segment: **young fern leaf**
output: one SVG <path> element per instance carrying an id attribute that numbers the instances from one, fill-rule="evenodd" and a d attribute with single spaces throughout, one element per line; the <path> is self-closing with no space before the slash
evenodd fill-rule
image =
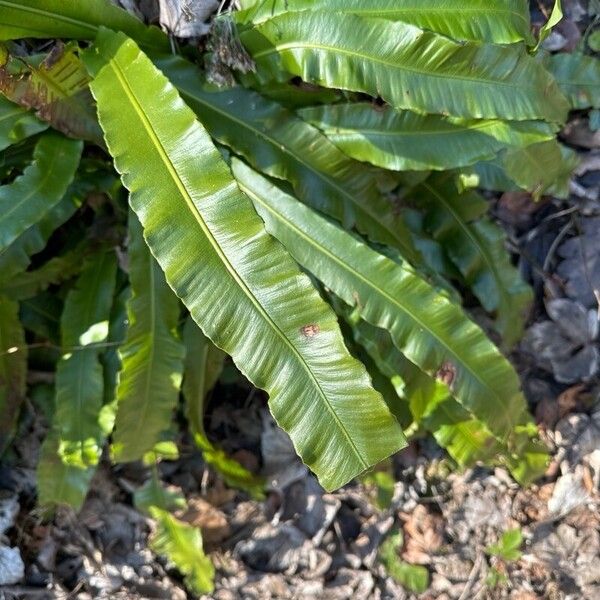
<path id="1" fill-rule="evenodd" d="M 489 45 L 470 42 L 458 43 L 438 34 L 427 32 L 402 22 L 391 22 L 329 12 L 305 11 L 297 13 L 286 13 L 240 32 L 241 39 L 257 64 L 259 76 L 280 78 L 287 77 L 282 71 L 301 77 L 306 82 L 379 96 L 396 109 L 407 109 L 422 113 L 435 113 L 470 119 L 544 120 L 560 123 L 566 119 L 568 104 L 553 78 L 521 47 Z"/>
<path id="2" fill-rule="evenodd" d="M 5 451 L 13 437 L 21 405 L 25 397 L 26 388 L 27 352 L 23 327 L 19 319 L 19 307 L 18 303 L 0 294 L 0 416 L 0 456 Z"/>
<path id="3" fill-rule="evenodd" d="M 60 202 L 73 179 L 81 156 L 82 142 L 66 139 L 62 135 L 48 132 L 44 134 L 36 145 L 32 163 L 15 181 L 0 188 L 0 253 L 4 252 L 23 234 L 31 227 L 35 225 Z"/>
<path id="4" fill-rule="evenodd" d="M 71 137 L 93 141 L 102 145 L 102 136 L 98 125 L 92 100 L 88 87 L 89 77 L 77 54 L 78 48 L 72 45 L 66 46 L 58 43 L 39 65 L 27 59 L 11 59 L 5 67 L 0 66 L 0 92 L 12 101 L 28 109 L 33 109 L 38 118 L 48 123 L 54 128 Z"/>
<path id="5" fill-rule="evenodd" d="M 278 423 L 289 433 L 300 456 L 314 470 L 325 488 L 334 489 L 405 445 L 401 430 L 382 399 L 372 388 L 363 365 L 351 358 L 344 346 L 335 316 L 283 248 L 267 234 L 249 199 L 241 193 L 223 159 L 206 132 L 172 86 L 133 42 L 122 35 L 102 30 L 94 46 L 95 54 L 88 57 L 88 64 L 96 75 L 91 87 L 97 101 L 100 122 L 115 165 L 130 193 L 130 204 L 142 223 L 147 243 L 166 274 L 166 278 L 208 337 L 231 356 L 250 381 L 270 394 L 270 407 Z"/>
<path id="6" fill-rule="evenodd" d="M 374 241 L 390 245 L 398 249 L 406 260 L 415 265 L 421 264 L 421 259 L 413 244 L 406 226 L 394 211 L 392 205 L 382 197 L 377 188 L 377 172 L 351 160 L 318 130 L 278 104 L 252 91 L 240 87 L 219 91 L 209 91 L 198 82 L 196 68 L 178 57 L 158 60 L 158 65 L 178 89 L 186 103 L 195 111 L 211 135 L 247 160 L 256 168 L 271 176 L 290 181 L 299 199 L 339 221 L 347 228 L 355 227 Z"/>
<path id="7" fill-rule="evenodd" d="M 496 326 L 506 347 L 511 347 L 521 337 L 533 298 L 532 290 L 522 279 L 518 271 L 511 265 L 504 246 L 505 236 L 501 229 L 485 216 L 488 210 L 488 202 L 475 192 L 459 193 L 451 178 L 440 176 L 431 178 L 416 188 L 410 198 L 415 205 L 423 207 L 426 211 L 424 225 L 444 249 L 450 259 L 455 265 L 486 311 L 496 314 Z"/>
<path id="8" fill-rule="evenodd" d="M 9 40 L 23 38 L 61 38 L 85 40 L 93 40 L 101 26 L 124 32 L 141 44 L 159 50 L 169 50 L 168 37 L 155 27 L 148 27 L 125 10 L 118 7 L 109 0 L 82 1 L 78 0 L 0 0 L 0 40 Z"/>
<path id="9" fill-rule="evenodd" d="M 260 175 L 234 159 L 233 171 L 242 189 L 251 197 L 269 232 L 281 241 L 298 262 L 347 303 L 354 306 L 364 320 L 389 331 L 397 348 L 409 359 L 427 373 L 450 381 L 453 394 L 461 404 L 479 418 L 486 421 L 499 438 L 506 438 L 526 411 L 526 403 L 519 389 L 519 380 L 511 366 L 477 326 L 467 318 L 460 308 L 439 293 L 410 269 L 383 256 L 274 186 Z"/>
<path id="10" fill-rule="evenodd" d="M 433 31 L 458 40 L 467 40 L 506 44 L 525 41 L 531 46 L 534 42 L 531 30 L 529 7 L 526 0 L 464 0 L 458 8 L 454 0 L 379 0 L 376 4 L 369 0 L 259 0 L 235 15 L 239 23 L 260 23 L 282 13 L 312 10 L 352 14 L 364 17 L 372 17 L 412 24 L 423 29 Z"/>
<path id="11" fill-rule="evenodd" d="M 49 126 L 38 119 L 28 111 L 0 95 L 0 151 L 27 138 L 43 131 Z"/>
<path id="12" fill-rule="evenodd" d="M 108 333 L 108 322 L 114 291 L 116 268 L 116 256 L 112 253 L 103 252 L 98 254 L 87 262 L 74 288 L 67 295 L 61 321 L 62 341 L 64 353 L 57 366 L 56 377 L 55 408 L 52 427 L 43 445 L 38 470 L 38 492 L 40 505 L 50 507 L 62 504 L 67 504 L 77 509 L 82 505 L 99 459 L 104 438 L 110 432 L 102 418 L 103 387 L 104 383 L 102 366 L 98 358 L 103 348 L 97 345 L 105 341 Z"/>
<path id="13" fill-rule="evenodd" d="M 491 160 L 506 146 L 525 146 L 555 138 L 554 130 L 549 124 L 539 121 L 466 120 L 449 118 L 436 115 L 420 115 L 407 111 L 397 112 L 388 106 L 381 108 L 369 103 L 354 103 L 308 107 L 298 111 L 301 117 L 318 128 L 347 155 L 357 160 L 371 163 L 382 168 L 401 171 L 410 170 L 445 170 L 470 165 L 482 160 Z"/>
<path id="14" fill-rule="evenodd" d="M 150 252 L 143 238 L 142 228 L 136 215 L 130 211 L 129 222 L 129 273 L 132 295 L 128 305 L 128 315 L 129 323 L 126 340 L 120 351 L 122 366 L 117 389 L 117 409 L 112 451 L 114 460 L 120 462 L 139 460 L 161 440 L 161 435 L 171 421 L 178 402 L 183 370 L 184 348 L 177 331 L 180 309 L 179 301 L 165 280 L 164 274 Z"/>
<path id="15" fill-rule="evenodd" d="M 204 427 L 205 400 L 208 393 L 215 385 L 221 373 L 226 355 L 207 338 L 190 316 L 184 325 L 184 341 L 186 348 L 185 370 L 182 390 L 186 405 L 186 414 L 191 432 L 197 445 L 202 451 L 204 460 L 214 468 L 229 486 L 248 491 L 254 497 L 263 497 L 263 482 L 233 459 L 228 457 L 223 450 L 219 449 L 209 440 Z"/>
<path id="16" fill-rule="evenodd" d="M 150 545 L 153 550 L 171 561 L 184 576 L 186 585 L 197 594 L 204 594 L 212 592 L 214 588 L 213 582 L 215 571 L 210 558 L 205 554 L 200 530 L 176 518 L 170 511 L 186 509 L 186 501 L 182 494 L 166 489 L 161 483 L 155 470 L 151 479 L 135 492 L 135 507 L 149 514 L 155 522 L 155 530 L 150 541 Z"/>

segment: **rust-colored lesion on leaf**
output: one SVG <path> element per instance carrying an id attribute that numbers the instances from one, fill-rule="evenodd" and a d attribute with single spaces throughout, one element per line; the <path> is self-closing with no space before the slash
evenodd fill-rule
<path id="1" fill-rule="evenodd" d="M 457 368 L 453 363 L 449 361 L 445 361 L 438 370 L 435 375 L 435 379 L 445 384 L 449 389 L 453 390 L 453 385 L 456 379 L 457 373 Z"/>
<path id="2" fill-rule="evenodd" d="M 303 326 L 300 330 L 303 335 L 308 338 L 312 338 L 319 334 L 320 332 L 320 328 L 318 324 L 308 324 Z"/>

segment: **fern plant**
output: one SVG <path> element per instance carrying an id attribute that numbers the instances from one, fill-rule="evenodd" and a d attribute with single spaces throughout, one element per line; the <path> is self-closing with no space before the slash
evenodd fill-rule
<path id="1" fill-rule="evenodd" d="M 497 340 L 505 352 L 521 337 L 532 296 L 504 249 L 504 235 L 488 215 L 488 203 L 474 188 L 566 195 L 574 158 L 555 138 L 569 110 L 600 106 L 600 72 L 597 60 L 581 54 L 546 56 L 536 48 L 526 0 L 470 0 L 466 2 L 414 0 L 242 0 L 240 11 L 216 17 L 206 53 L 189 46 L 176 55 L 167 35 L 106 1 L 6 0 L 0 3 L 0 180 L 0 374 L 0 450 L 9 447 L 27 389 L 27 367 L 55 371 L 52 425 L 39 464 L 39 500 L 45 506 L 67 503 L 79 508 L 108 439 L 114 462 L 145 460 L 149 464 L 174 455 L 172 417 L 182 393 L 191 433 L 207 459 L 230 483 L 260 495 L 261 483 L 209 440 L 203 426 L 204 401 L 228 354 L 251 383 L 267 392 L 272 413 L 326 489 L 337 488 L 406 445 L 405 436 L 431 433 L 459 464 L 505 464 L 522 484 L 541 475 L 547 462 L 514 370 L 501 351 L 462 309 L 460 292 L 469 289 L 494 320 Z M 138 503 L 159 521 L 155 547 L 172 556 L 196 589 L 209 590 L 199 537 L 169 513 L 177 504 L 154 478 Z M 50 52 L 35 39 L 61 39 Z M 560 12 L 559 3 L 542 35 L 546 34 Z"/>

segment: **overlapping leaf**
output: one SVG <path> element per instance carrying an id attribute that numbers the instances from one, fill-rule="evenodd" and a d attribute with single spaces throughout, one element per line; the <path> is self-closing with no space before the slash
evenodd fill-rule
<path id="1" fill-rule="evenodd" d="M 264 77 L 281 78 L 286 73 L 302 77 L 307 82 L 379 96 L 395 108 L 467 118 L 564 121 L 568 110 L 568 104 L 554 80 L 539 63 L 518 46 L 489 45 L 470 42 L 458 43 L 438 34 L 427 32 L 408 24 L 327 12 L 305 11 L 296 13 L 286 13 L 242 31 L 241 38 Z"/>
<path id="2" fill-rule="evenodd" d="M 278 104 L 263 97 L 257 93 L 240 87 L 221 91 L 209 91 L 200 85 L 194 67 L 181 59 L 173 58 L 159 61 L 159 65 L 178 89 L 187 103 L 198 115 L 212 136 L 230 147 L 258 169 L 272 176 L 289 181 L 300 199 L 343 223 L 345 227 L 355 227 L 376 242 L 386 243 L 399 249 L 405 259 L 417 265 L 422 261 L 412 242 L 410 233 L 389 202 L 378 193 L 376 173 L 348 158 L 318 130 Z"/>
<path id="3" fill-rule="evenodd" d="M 143 238 L 141 226 L 135 214 L 129 214 L 129 273 L 132 295 L 128 305 L 128 318 L 129 322 L 126 340 L 120 351 L 122 366 L 117 389 L 118 406 L 113 437 L 113 457 L 118 462 L 138 460 L 156 444 L 172 419 L 179 395 L 183 369 L 184 348 L 177 331 L 180 310 L 178 299 L 166 283 L 163 272 L 151 254 Z"/>
<path id="4" fill-rule="evenodd" d="M 96 42 L 96 55 L 88 57 L 90 68 L 97 72 L 92 86 L 106 140 L 126 187 L 130 190 L 130 203 L 142 223 L 147 242 L 170 282 L 197 322 L 214 343 L 228 352 L 251 381 L 270 394 L 270 407 L 277 421 L 288 431 L 300 456 L 318 475 L 325 488 L 335 488 L 404 445 L 401 430 L 380 396 L 371 388 L 365 369 L 346 352 L 335 316 L 281 246 L 268 236 L 250 201 L 239 190 L 226 165 L 190 109 L 182 101 L 173 87 L 132 42 L 122 35 L 102 32 Z"/>
<path id="5" fill-rule="evenodd" d="M 395 170 L 444 170 L 469 165 L 479 161 L 492 159 L 507 146 L 525 146 L 554 138 L 554 130 L 549 124 L 539 121 L 508 122 L 497 120 L 468 120 L 447 118 L 436 115 L 419 115 L 408 111 L 398 112 L 388 107 L 378 107 L 365 103 L 316 106 L 303 109 L 299 112 L 301 117 L 319 128 L 346 154 L 358 160 L 371 163 L 380 167 Z"/>
<path id="6" fill-rule="evenodd" d="M 94 141 L 101 144 L 102 137 L 95 115 L 95 110 L 88 87 L 89 78 L 85 69 L 78 57 L 76 47 L 57 44 L 39 65 L 30 60 L 19 58 L 10 60 L 6 66 L 0 66 L 0 92 L 14 102 L 28 109 L 33 109 L 40 119 L 49 123 L 55 128 L 69 136 Z"/>
<path id="7" fill-rule="evenodd" d="M 572 53 L 560 53 L 550 56 L 548 60 L 548 69 L 556 79 L 561 89 L 568 99 L 573 109 L 583 109 L 593 107 L 600 107 L 600 62 L 598 58 L 576 52 Z"/>
<path id="8" fill-rule="evenodd" d="M 347 308 L 342 307 L 341 314 L 352 323 L 352 331 L 356 342 L 363 346 L 380 369 L 392 382 L 402 380 L 402 393 L 417 425 L 431 432 L 437 441 L 460 466 L 469 467 L 479 462 L 491 465 L 501 464 L 508 467 L 515 478 L 523 485 L 527 485 L 543 475 L 547 466 L 548 452 L 537 438 L 535 428 L 524 413 L 522 421 L 515 420 L 513 430 L 504 444 L 493 435 L 488 422 L 476 418 L 453 398 L 444 382 L 433 379 L 401 355 L 394 345 L 388 332 L 361 320 L 357 321 Z"/>
<path id="9" fill-rule="evenodd" d="M 376 4 L 368 0 L 259 0 L 235 16 L 240 23 L 258 23 L 283 13 L 307 10 L 316 10 L 348 13 L 360 16 L 380 18 L 395 21 L 400 21 L 443 34 L 458 40 L 482 41 L 506 44 L 522 41 L 532 42 L 529 8 L 526 0 L 464 0 L 459 6 L 452 0 L 379 0 Z"/>
<path id="10" fill-rule="evenodd" d="M 65 38 L 93 40 L 101 26 L 124 32 L 142 44 L 164 50 L 168 49 L 168 38 L 157 28 L 149 28 L 129 13 L 108 0 L 83 1 L 79 0 L 0 0 L 0 40 L 7 40 L 23 38 Z"/>
<path id="11" fill-rule="evenodd" d="M 488 203 L 475 192 L 459 193 L 451 178 L 439 176 L 430 179 L 417 187 L 411 197 L 412 201 L 426 210 L 424 225 L 441 245 L 462 275 L 466 283 L 473 291 L 485 309 L 497 316 L 497 327 L 506 345 L 511 346 L 520 338 L 532 301 L 532 291 L 525 283 L 516 269 L 511 265 L 504 245 L 505 236 L 501 229 L 485 216 L 488 209 Z"/>
<path id="12" fill-rule="evenodd" d="M 82 142 L 67 139 L 56 133 L 46 133 L 41 137 L 36 146 L 32 164 L 13 182 L 0 188 L 0 252 L 3 252 L 30 228 L 38 223 L 60 202 L 72 181 L 79 162 L 82 149 Z"/>
<path id="13" fill-rule="evenodd" d="M 522 189 L 531 192 L 535 199 L 539 199 L 544 194 L 565 198 L 569 196 L 569 184 L 572 172 L 577 165 L 579 159 L 574 151 L 554 140 L 550 140 L 530 145 L 524 148 L 509 148 L 502 152 L 498 157 L 491 161 L 477 163 L 470 167 L 462 168 L 461 173 L 471 187 L 479 187 L 485 189 L 499 191 L 509 191 L 517 189 Z"/>
<path id="14" fill-rule="evenodd" d="M 493 432 L 501 438 L 508 436 L 515 422 L 519 422 L 526 410 L 526 404 L 520 391 L 518 377 L 508 362 L 475 324 L 470 321 L 458 307 L 437 292 L 410 269 L 391 261 L 277 188 L 239 161 L 234 160 L 234 172 L 243 190 L 252 198 L 269 231 L 281 241 L 300 264 L 310 271 L 338 296 L 357 310 L 364 320 L 389 331 L 397 348 L 409 359 L 430 375 L 449 381 L 453 394 L 464 407 L 490 425 Z"/>

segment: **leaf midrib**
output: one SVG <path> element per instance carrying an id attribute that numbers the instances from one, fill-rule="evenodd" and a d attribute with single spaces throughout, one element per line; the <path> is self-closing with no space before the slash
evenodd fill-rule
<path id="1" fill-rule="evenodd" d="M 37 186 L 33 188 L 31 192 L 24 196 L 7 211 L 0 216 L 0 225 L 4 222 L 16 211 L 24 204 L 26 203 L 43 188 L 52 177 L 52 169 L 58 156 L 62 157 L 61 152 L 54 152 L 48 166 L 49 167 L 43 175 L 41 180 Z M 52 207 L 51 203 L 42 214 L 37 217 L 42 218 Z M 0 205 L 8 199 L 0 194 Z M 17 238 L 13 238 L 11 242 L 5 245 L 4 248 L 8 248 Z M 39 172 L 41 161 L 38 160 L 38 162 L 36 166 Z M 0 188 L 0 192 L 4 189 L 15 186 L 12 185 Z M 29 228 L 28 226 L 25 230 L 26 232 Z M 29 226 L 35 225 L 35 222 Z M 22 180 L 25 175 L 20 179 Z"/>
<path id="2" fill-rule="evenodd" d="M 314 374 L 299 352 L 276 323 L 271 318 L 248 287 L 234 267 L 230 262 L 211 232 L 189 194 L 162 143 L 130 86 L 120 66 L 115 59 L 106 63 L 113 70 L 132 106 L 142 122 L 147 133 L 154 144 L 161 159 L 185 202 L 216 253 L 231 276 L 248 298 L 257 311 L 276 333 L 287 347 L 308 375 L 332 418 L 346 439 L 355 456 L 364 469 L 370 468 L 368 464 L 359 452 L 350 435 L 331 405 Z M 234 180 L 233 185 L 239 189 Z"/>
<path id="3" fill-rule="evenodd" d="M 488 253 L 486 245 L 481 243 L 467 226 L 463 219 L 460 218 L 458 214 L 454 209 L 436 189 L 424 182 L 423 187 L 438 199 L 438 200 L 446 209 L 471 241 L 475 247 L 479 249 L 480 254 L 483 258 L 488 267 L 493 274 L 499 296 L 501 297 L 501 304 L 506 305 L 510 305 L 509 299 L 500 276 L 493 259 Z"/>
<path id="4" fill-rule="evenodd" d="M 252 56 L 255 60 L 275 53 L 279 53 L 286 50 L 305 49 L 313 49 L 322 50 L 336 54 L 343 54 L 348 56 L 357 57 L 366 61 L 384 66 L 396 70 L 405 71 L 421 77 L 428 78 L 449 79 L 453 81 L 458 80 L 479 85 L 506 87 L 521 90 L 524 88 L 531 88 L 536 90 L 540 87 L 532 84 L 518 83 L 513 83 L 509 81 L 498 79 L 488 79 L 469 77 L 452 73 L 447 73 L 435 72 L 409 67 L 404 64 L 400 65 L 394 62 L 385 60 L 353 50 L 331 46 L 320 42 L 304 43 L 295 41 L 281 44 L 275 44 L 270 48 L 252 54 Z M 256 29 L 260 30 L 260 24 Z"/>
<path id="5" fill-rule="evenodd" d="M 90 25 L 89 23 L 51 11 L 36 8 L 27 6 L 23 6 L 7 0 L 0 0 L 0 7 L 3 6 L 15 10 L 25 12 L 60 21 L 73 25 L 79 26 L 92 31 L 95 33 L 98 31 L 98 26 Z M 21 28 L 44 33 L 45 29 L 38 29 L 26 25 Z M 9 27 L 15 27 L 12 23 L 3 23 Z M 83 2 L 85 0 L 79 0 Z"/>
<path id="6" fill-rule="evenodd" d="M 337 264 L 344 270 L 350 272 L 368 286 L 374 290 L 376 294 L 383 296 L 390 304 L 394 305 L 402 312 L 407 315 L 417 323 L 443 346 L 472 376 L 475 380 L 479 382 L 484 389 L 489 389 L 491 397 L 496 397 L 500 399 L 502 404 L 506 405 L 502 396 L 495 394 L 494 389 L 481 379 L 475 371 L 471 369 L 467 362 L 461 359 L 454 349 L 442 339 L 422 320 L 405 306 L 399 303 L 396 298 L 388 294 L 375 283 L 353 268 L 346 262 L 332 253 L 313 238 L 305 234 L 295 223 L 273 209 L 270 205 L 266 203 L 255 193 L 241 182 L 239 182 L 241 188 L 249 195 L 263 206 L 280 221 L 293 230 L 309 244 L 325 255 Z"/>
<path id="7" fill-rule="evenodd" d="M 412 256 L 414 253 L 404 240 L 398 236 L 394 228 L 390 228 L 386 223 L 380 221 L 377 216 L 370 213 L 367 209 L 369 202 L 365 205 L 361 205 L 356 198 L 323 172 L 313 167 L 298 155 L 290 150 L 288 145 L 279 142 L 263 131 L 251 125 L 250 121 L 242 120 L 195 95 L 180 88 L 178 88 L 182 96 L 190 98 L 200 103 L 241 127 L 253 132 L 257 136 L 262 138 L 269 144 L 290 157 L 301 165 L 317 178 L 323 181 L 351 203 L 355 211 L 362 211 L 384 229 L 390 235 L 391 235 L 398 245 L 400 250 L 404 251 L 408 256 Z M 235 144 L 233 148 L 235 152 Z"/>

